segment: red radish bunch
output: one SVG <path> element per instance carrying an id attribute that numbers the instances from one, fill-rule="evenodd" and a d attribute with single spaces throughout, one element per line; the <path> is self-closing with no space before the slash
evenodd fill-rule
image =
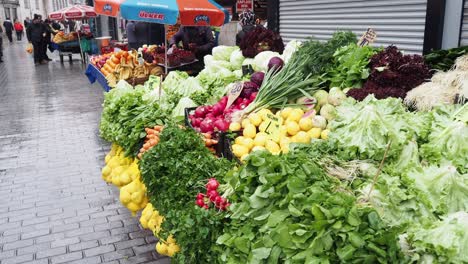
<path id="1" fill-rule="evenodd" d="M 214 205 L 214 208 L 216 208 L 222 211 L 225 211 L 230 204 L 227 200 L 227 199 L 219 195 L 218 191 L 219 183 L 215 178 L 211 178 L 206 185 L 206 192 L 205 194 L 201 193 L 198 194 L 196 199 L 196 203 L 199 207 L 207 209 L 211 208 L 210 207 L 210 205 Z"/>
<path id="2" fill-rule="evenodd" d="M 199 132 L 213 134 L 216 132 L 224 132 L 228 131 L 232 115 L 236 112 L 245 109 L 256 98 L 259 87 L 258 85 L 252 82 L 245 82 L 243 90 L 241 94 L 227 110 L 228 97 L 226 96 L 222 97 L 220 101 L 214 105 L 202 106 L 197 107 L 194 113 L 189 116 L 190 122 L 194 129 Z"/>

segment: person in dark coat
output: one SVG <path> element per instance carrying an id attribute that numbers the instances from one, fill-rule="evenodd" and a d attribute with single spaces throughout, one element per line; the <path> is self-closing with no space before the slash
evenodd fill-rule
<path id="1" fill-rule="evenodd" d="M 241 25 L 242 29 L 236 36 L 236 45 L 239 46 L 243 38 L 251 31 L 255 28 L 255 16 L 253 12 L 249 10 L 246 10 L 239 15 L 239 24 Z"/>
<path id="2" fill-rule="evenodd" d="M 3 25 L 5 29 L 5 32 L 8 38 L 10 43 L 13 42 L 12 33 L 13 35 L 14 28 L 13 24 L 8 17 L 4 22 Z"/>
<path id="3" fill-rule="evenodd" d="M 23 21 L 25 23 L 23 23 L 25 28 L 27 29 L 31 23 L 31 21 L 29 17 L 25 17 L 27 18 Z"/>
<path id="4" fill-rule="evenodd" d="M 148 45 L 160 45 L 164 44 L 165 40 L 165 36 L 164 35 L 165 33 L 164 26 L 163 24 L 153 23 L 148 23 Z"/>
<path id="5" fill-rule="evenodd" d="M 181 41 L 184 49 L 194 52 L 198 60 L 203 61 L 203 57 L 206 55 L 211 54 L 213 48 L 215 44 L 213 33 L 210 27 L 206 26 L 181 26 L 179 30 L 172 38 L 170 42 L 170 46 L 175 47 Z"/>
<path id="6" fill-rule="evenodd" d="M 149 31 L 148 24 L 150 23 L 142 22 L 136 22 L 134 26 L 134 32 L 136 40 L 137 46 L 137 47 L 141 47 L 144 45 L 148 45 L 149 43 Z"/>
<path id="7" fill-rule="evenodd" d="M 3 41 L 2 37 L 3 31 L 2 27 L 0 25 L 0 63 L 4 62 L 3 61 L 2 59 L 3 55 Z"/>
<path id="8" fill-rule="evenodd" d="M 44 40 L 46 33 L 46 29 L 42 21 L 42 17 L 36 13 L 32 22 L 26 30 L 29 43 L 31 43 L 33 47 L 34 61 L 35 65 L 44 64 L 48 62 L 44 56 L 43 50 L 45 45 Z"/>
<path id="9" fill-rule="evenodd" d="M 44 24 L 44 26 L 46 34 L 43 41 L 44 41 L 43 50 L 43 56 L 47 61 L 51 61 L 53 60 L 49 58 L 47 54 L 47 49 L 48 47 L 51 52 L 55 51 L 50 47 L 51 42 L 51 38 L 53 31 L 52 27 L 51 22 L 49 19 L 45 19 Z"/>
<path id="10" fill-rule="evenodd" d="M 126 31 L 128 43 L 130 49 L 138 49 L 138 44 L 135 32 L 135 24 L 133 21 L 129 21 L 126 26 Z"/>

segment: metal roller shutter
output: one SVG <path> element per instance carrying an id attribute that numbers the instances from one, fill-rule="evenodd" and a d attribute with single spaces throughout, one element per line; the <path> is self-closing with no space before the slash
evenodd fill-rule
<path id="1" fill-rule="evenodd" d="M 283 38 L 286 42 L 293 39 L 297 39 L 304 40 L 312 36 L 319 40 L 328 40 L 336 30 L 351 30 L 360 37 L 371 26 L 377 33 L 377 39 L 374 45 L 381 46 L 379 45 L 387 46 L 393 44 L 397 45 L 401 49 L 409 53 L 422 53 L 423 48 L 427 0 L 313 0 L 280 0 L 280 32 Z"/>
<path id="2" fill-rule="evenodd" d="M 465 0 L 464 9 L 462 26 L 461 31 L 460 42 L 460 46 L 467 46 L 468 44 L 468 0 Z"/>

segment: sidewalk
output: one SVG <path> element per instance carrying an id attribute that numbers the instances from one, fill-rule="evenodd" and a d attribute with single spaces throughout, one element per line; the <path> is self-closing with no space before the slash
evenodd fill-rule
<path id="1" fill-rule="evenodd" d="M 84 68 L 75 55 L 73 65 L 67 62 L 60 64 L 57 53 L 49 56 L 55 60 L 47 65 L 34 66 L 31 55 L 25 53 L 26 41 L 10 44 L 4 41 L 4 63 L 0 64 L 0 264 L 23 263 L 114 263 L 170 263 L 169 259 L 160 257 L 155 251 L 155 239 L 150 232 L 141 230 L 137 218 L 132 217 L 127 209 L 120 205 L 118 189 L 106 184 L 101 178 L 101 169 L 104 164 L 104 156 L 111 146 L 100 139 L 98 130 L 103 93 L 99 86 L 90 86 L 84 74 Z"/>

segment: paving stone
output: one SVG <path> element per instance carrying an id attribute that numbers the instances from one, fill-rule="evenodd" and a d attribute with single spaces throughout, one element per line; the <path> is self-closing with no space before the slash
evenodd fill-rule
<path id="1" fill-rule="evenodd" d="M 83 253 L 81 252 L 72 252 L 74 253 L 70 253 L 53 257 L 51 259 L 51 264 L 68 263 L 71 261 L 82 259 L 83 255 Z"/>
<path id="2" fill-rule="evenodd" d="M 84 69 L 80 62 L 60 64 L 55 54 L 50 55 L 55 60 L 47 65 L 34 66 L 31 57 L 24 55 L 26 41 L 6 46 L 3 59 L 7 62 L 0 65 L 0 195 L 3 199 L 0 205 L 0 263 L 52 264 L 56 263 L 93 264 L 145 263 L 155 261 L 162 257 L 154 252 L 155 239 L 149 231 L 140 229 L 138 218 L 132 217 L 130 212 L 119 203 L 119 189 L 102 181 L 101 172 L 106 154 L 110 149 L 110 144 L 99 138 L 99 124 L 104 93 L 98 85 L 90 85 L 83 73 Z"/>

